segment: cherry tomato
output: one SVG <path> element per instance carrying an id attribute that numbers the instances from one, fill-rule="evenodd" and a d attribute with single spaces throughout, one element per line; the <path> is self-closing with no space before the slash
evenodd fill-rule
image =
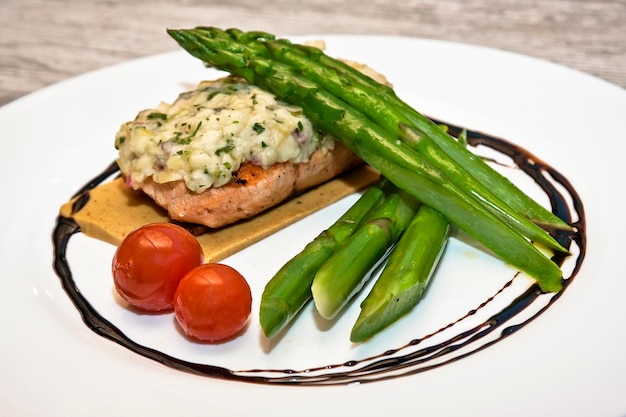
<path id="1" fill-rule="evenodd" d="M 194 236 L 182 227 L 167 223 L 156 223 L 144 226 L 132 232 L 122 241 L 113 258 L 112 266 L 115 288 L 122 298 L 133 306 L 146 311 L 154 311 L 171 310 L 173 306 L 173 297 L 180 281 L 186 273 L 203 263 L 204 259 L 202 248 Z"/>
<path id="2" fill-rule="evenodd" d="M 174 297 L 174 304 L 175 316 L 186 335 L 199 340 L 213 342 L 222 341 L 233 337 L 244 328 L 251 311 L 252 298 L 250 288 L 246 280 L 238 271 L 227 265 L 215 263 L 209 263 L 198 267 L 188 273 L 181 281 Z"/>

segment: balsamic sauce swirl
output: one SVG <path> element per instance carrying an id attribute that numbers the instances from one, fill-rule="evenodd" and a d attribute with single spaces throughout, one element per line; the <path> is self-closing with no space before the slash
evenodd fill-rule
<path id="1" fill-rule="evenodd" d="M 459 331 L 443 341 L 428 345 L 428 340 L 453 326 L 464 319 L 473 315 L 511 285 L 512 280 L 505 284 L 499 291 L 476 308 L 454 322 L 425 336 L 409 340 L 405 345 L 371 357 L 302 370 L 272 369 L 233 370 L 218 366 L 195 363 L 171 356 L 135 342 L 95 310 L 76 285 L 66 256 L 68 243 L 71 237 L 81 231 L 77 223 L 69 218 L 59 216 L 53 233 L 54 253 L 54 268 L 65 291 L 81 315 L 84 322 L 95 333 L 120 345 L 140 355 L 175 369 L 212 378 L 262 384 L 310 386 L 367 383 L 424 372 L 454 362 L 486 348 L 510 336 L 535 319 L 561 297 L 578 273 L 585 257 L 586 239 L 586 224 L 583 203 L 571 183 L 559 172 L 524 149 L 505 140 L 474 131 L 465 131 L 469 146 L 486 146 L 508 156 L 523 172 L 531 177 L 548 196 L 554 213 L 575 227 L 575 233 L 559 231 L 553 232 L 556 240 L 575 255 L 567 261 L 574 263 L 568 276 L 563 278 L 563 290 L 558 293 L 542 293 L 537 284 L 531 286 L 500 311 L 469 330 Z M 119 171 L 114 162 L 102 173 L 87 183 L 75 196 L 79 197 L 73 208 L 74 212 L 79 211 L 89 198 L 89 191 Z M 451 135 L 457 136 L 465 129 L 446 124 Z M 566 259 L 562 254 L 552 258 L 561 267 Z M 530 317 L 518 318 L 519 314 L 527 309 L 531 311 Z"/>

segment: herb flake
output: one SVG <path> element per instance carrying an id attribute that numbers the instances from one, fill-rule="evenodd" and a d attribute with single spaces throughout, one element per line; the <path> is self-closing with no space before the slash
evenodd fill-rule
<path id="1" fill-rule="evenodd" d="M 265 127 L 260 124 L 261 123 L 256 122 L 253 126 L 253 130 L 259 135 L 265 131 Z"/>

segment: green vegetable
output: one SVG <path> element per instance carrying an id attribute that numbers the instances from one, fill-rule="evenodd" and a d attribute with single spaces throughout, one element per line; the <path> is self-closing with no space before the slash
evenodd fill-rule
<path id="1" fill-rule="evenodd" d="M 389 137 L 399 137 L 410 141 L 409 146 L 416 150 L 431 163 L 446 172 L 450 179 L 457 182 L 465 189 L 470 189 L 485 201 L 488 209 L 500 211 L 497 215 L 501 215 L 508 224 L 533 241 L 558 252 L 568 252 L 558 242 L 543 229 L 532 223 L 531 219 L 554 228 L 570 228 L 565 222 L 529 198 L 507 179 L 494 170 L 428 119 L 415 111 L 396 96 L 392 89 L 375 81 L 346 64 L 329 57 L 316 48 L 292 44 L 284 39 L 264 42 L 270 56 L 278 61 L 298 68 L 300 74 L 324 86 L 328 91 L 362 111 L 389 132 Z M 231 32 L 240 39 L 246 40 L 246 34 L 238 31 Z M 425 127 L 431 134 L 417 133 L 417 126 Z M 473 172 L 482 173 L 480 181 L 474 176 Z M 489 174 L 484 176 L 486 169 Z"/>
<path id="2" fill-rule="evenodd" d="M 452 180 L 466 188 L 485 198 L 486 208 L 495 212 L 502 211 L 501 215 L 505 222 L 532 241 L 555 251 L 564 253 L 568 251 L 543 229 L 531 222 L 528 218 L 521 215 L 498 197 L 492 191 L 479 181 L 469 172 L 461 166 L 450 162 L 431 137 L 405 125 L 401 125 L 400 137 L 407 145 L 416 150 L 429 161 L 441 169 L 446 171 Z"/>
<path id="3" fill-rule="evenodd" d="M 322 317 L 329 319 L 334 318 L 341 310 L 363 286 L 369 276 L 368 272 L 382 259 L 384 254 L 395 244 L 416 214 L 419 204 L 415 199 L 394 187 L 393 191 L 386 196 L 383 203 L 354 233 L 332 256 L 319 270 L 315 276 L 311 288 L 316 308 Z"/>
<path id="4" fill-rule="evenodd" d="M 253 129 L 259 135 L 265 131 L 265 127 L 260 124 L 258 122 L 254 124 Z"/>
<path id="5" fill-rule="evenodd" d="M 342 61 L 330 57 L 317 48 L 310 46 L 292 44 L 286 40 L 272 40 L 268 39 L 265 44 L 270 55 L 275 59 L 298 68 L 300 74 L 323 85 L 331 92 L 348 103 L 358 108 L 386 129 L 392 137 L 396 137 L 401 123 L 410 126 L 422 132 L 438 145 L 441 150 L 453 161 L 468 172 L 506 203 L 529 219 L 550 229 L 571 230 L 571 226 L 532 199 L 506 178 L 490 167 L 485 161 L 474 154 L 429 119 L 418 112 L 399 98 L 392 88 L 376 81 Z M 228 33 L 250 43 L 254 34 L 248 34 L 235 30 Z"/>
<path id="6" fill-rule="evenodd" d="M 190 30 L 169 30 L 170 35 L 176 39 L 183 48 L 209 65 L 232 73 L 271 92 L 282 100 L 300 105 L 305 113 L 317 128 L 331 134 L 397 186 L 418 200 L 442 213 L 449 221 L 483 244 L 506 262 L 535 278 L 543 291 L 559 291 L 562 287 L 562 273 L 558 266 L 542 253 L 523 235 L 511 228 L 501 214 L 507 213 L 506 206 L 493 210 L 483 197 L 453 181 L 447 173 L 436 167 L 420 154 L 389 133 L 388 126 L 407 122 L 406 117 L 402 119 L 396 118 L 382 126 L 367 115 L 372 105 L 351 104 L 329 91 L 329 87 L 302 75 L 304 69 L 282 63 L 271 57 L 266 46 L 267 41 L 273 41 L 273 35 L 258 33 L 225 32 L 214 28 L 198 28 Z M 424 125 L 407 124 L 430 136 L 445 132 L 437 125 L 425 121 Z M 387 106 L 394 106 L 379 98 L 376 109 L 383 109 Z M 346 89 L 354 89 L 354 85 L 346 79 Z M 442 156 L 453 164 L 454 159 L 447 154 Z M 243 38 L 251 41 L 244 44 L 236 40 Z"/>
<path id="7" fill-rule="evenodd" d="M 367 214 L 381 203 L 386 189 L 392 185 L 383 179 L 368 189 L 349 210 L 305 247 L 302 251 L 283 266 L 267 284 L 262 294 L 260 304 L 260 323 L 266 337 L 271 338 L 278 334 L 284 327 L 288 325 L 301 309 L 311 298 L 311 285 L 315 275 L 320 268 L 353 233 L 358 227 Z"/>
<path id="8" fill-rule="evenodd" d="M 152 112 L 146 117 L 150 120 L 157 119 L 163 120 L 167 120 L 167 115 L 163 113 L 157 112 Z"/>
<path id="9" fill-rule="evenodd" d="M 390 256 L 389 261 L 376 281 L 370 292 L 361 304 L 361 312 L 351 332 L 351 342 L 364 342 L 389 326 L 406 314 L 418 303 L 437 265 L 448 239 L 449 225 L 445 218 L 438 212 L 430 207 L 422 205 L 410 225 L 400 239 Z"/>

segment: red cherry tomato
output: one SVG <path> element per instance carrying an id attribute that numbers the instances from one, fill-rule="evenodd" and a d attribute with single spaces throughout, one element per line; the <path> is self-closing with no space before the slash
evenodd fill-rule
<path id="1" fill-rule="evenodd" d="M 156 223 L 144 226 L 132 232 L 122 241 L 113 258 L 112 267 L 115 287 L 120 296 L 132 305 L 142 310 L 151 311 L 171 310 L 173 306 L 173 297 L 180 281 L 186 273 L 203 263 L 204 257 L 201 246 L 193 235 L 182 227 L 167 223 Z"/>
<path id="2" fill-rule="evenodd" d="M 203 341 L 216 342 L 231 338 L 243 329 L 251 312 L 252 297 L 249 285 L 242 275 L 231 267 L 223 264 L 209 263 L 198 267 L 188 273 L 181 281 L 174 297 L 174 306 L 176 319 L 187 336 Z"/>

